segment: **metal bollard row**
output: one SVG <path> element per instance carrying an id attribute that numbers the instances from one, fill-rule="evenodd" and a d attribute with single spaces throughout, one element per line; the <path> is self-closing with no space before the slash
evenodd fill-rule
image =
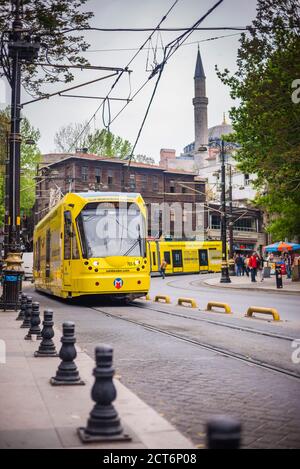
<path id="1" fill-rule="evenodd" d="M 81 427 L 77 430 L 80 438 L 83 443 L 107 441 L 130 441 L 132 437 L 125 433 L 121 424 L 120 419 L 116 410 L 112 403 L 116 398 L 116 389 L 113 382 L 114 368 L 112 367 L 113 355 L 113 350 L 111 346 L 107 345 L 102 345 L 95 348 L 95 354 L 96 366 L 92 372 L 95 377 L 95 381 L 91 391 L 91 396 L 95 404 L 88 419 L 86 427 Z"/>
<path id="2" fill-rule="evenodd" d="M 51 385 L 85 385 L 84 381 L 81 379 L 76 365 L 74 361 L 77 355 L 75 344 L 76 340 L 75 335 L 75 324 L 70 321 L 63 323 L 63 335 L 61 339 L 62 345 L 59 353 L 59 357 L 61 360 L 60 366 L 59 364 L 55 377 L 52 377 L 50 380 Z"/>
<path id="3" fill-rule="evenodd" d="M 221 415 L 213 418 L 207 423 L 206 427 L 207 449 L 239 449 L 241 442 L 241 429 L 242 429 L 240 421 L 232 417 L 225 415 Z"/>

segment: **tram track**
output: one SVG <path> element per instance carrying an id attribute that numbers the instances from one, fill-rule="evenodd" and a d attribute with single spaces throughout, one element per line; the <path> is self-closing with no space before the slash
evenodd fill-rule
<path id="1" fill-rule="evenodd" d="M 196 346 L 205 350 L 217 353 L 223 356 L 243 362 L 249 365 L 254 366 L 285 376 L 300 380 L 300 373 L 265 362 L 256 358 L 252 358 L 243 354 L 207 343 L 202 342 L 193 338 L 168 330 L 140 321 L 117 314 L 108 311 L 99 307 L 92 307 L 90 308 L 109 317 L 127 322 L 143 328 L 154 333 L 158 333 Z M 145 308 L 143 309 L 154 310 L 151 308 Z M 184 318 L 180 314 L 179 317 Z M 135 304 L 134 307 L 138 307 Z"/>

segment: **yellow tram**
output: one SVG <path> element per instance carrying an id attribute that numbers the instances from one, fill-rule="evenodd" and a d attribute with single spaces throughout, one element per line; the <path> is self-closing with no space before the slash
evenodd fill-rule
<path id="1" fill-rule="evenodd" d="M 166 274 L 194 273 L 205 272 L 221 272 L 222 252 L 222 245 L 221 241 L 162 241 L 149 241 L 151 272 L 158 272 L 163 257 L 167 263 Z"/>
<path id="2" fill-rule="evenodd" d="M 68 193 L 36 226 L 34 234 L 34 279 L 36 289 L 59 297 L 70 298 L 85 295 L 108 295 L 123 299 L 132 299 L 143 296 L 148 292 L 150 285 L 150 265 L 148 252 L 149 248 L 146 238 L 146 206 L 140 194 L 134 193 L 84 192 L 86 193 Z"/>

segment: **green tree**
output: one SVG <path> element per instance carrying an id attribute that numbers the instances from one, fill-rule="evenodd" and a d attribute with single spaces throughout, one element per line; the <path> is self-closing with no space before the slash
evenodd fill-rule
<path id="1" fill-rule="evenodd" d="M 155 164 L 155 160 L 151 157 L 149 157 L 143 154 L 139 154 L 134 156 L 134 161 L 144 163 L 149 165 L 153 165 Z"/>
<path id="2" fill-rule="evenodd" d="M 84 28 L 89 28 L 89 19 L 93 16 L 93 12 L 89 12 L 82 10 L 88 0 L 53 0 L 49 1 L 41 0 L 22 0 L 22 17 L 24 29 L 29 29 L 32 35 L 40 36 L 42 44 L 39 55 L 39 62 L 46 63 L 56 63 L 74 65 L 83 65 L 89 62 L 79 54 L 90 46 L 78 32 Z M 41 94 L 40 89 L 41 85 L 45 83 L 54 83 L 58 81 L 68 82 L 73 80 L 74 77 L 69 68 L 56 68 L 49 66 L 42 68 L 34 64 L 23 64 L 22 83 L 29 93 Z M 0 0 L 0 31 L 2 35 L 3 46 L 5 46 L 4 40 L 7 39 L 7 32 L 11 27 L 12 17 L 10 0 Z M 0 70 L 4 63 L 2 60 Z"/>
<path id="3" fill-rule="evenodd" d="M 300 135 L 299 131 L 300 113 L 300 104 L 292 98 L 294 81 L 300 78 L 300 6 L 298 0 L 257 0 L 257 15 L 249 29 L 249 33 L 241 36 L 237 60 L 237 71 L 233 75 L 227 70 L 217 72 L 224 84 L 229 85 L 232 98 L 240 101 L 239 105 L 232 108 L 230 113 L 235 134 L 235 139 L 241 146 L 236 156 L 240 169 L 246 173 L 254 173 L 256 177 L 255 185 L 258 191 L 256 203 L 267 211 L 270 222 L 268 228 L 275 240 L 300 236 Z"/>
<path id="4" fill-rule="evenodd" d="M 21 188 L 20 205 L 21 213 L 29 214 L 35 202 L 35 183 L 36 167 L 41 158 L 41 153 L 38 147 L 37 143 L 40 137 L 40 132 L 31 125 L 27 118 L 23 117 L 21 123 L 21 134 L 22 138 L 21 149 Z M 0 210 L 0 225 L 3 225 L 4 213 L 5 178 L 5 161 L 7 158 L 7 142 L 10 118 L 8 110 L 0 111 L 0 159 L 1 163 L 0 184 L 0 195 L 1 199 Z"/>
<path id="5" fill-rule="evenodd" d="M 62 152 L 69 152 L 76 142 L 76 148 L 82 148 L 86 147 L 90 153 L 93 153 L 101 156 L 116 157 L 122 159 L 126 158 L 130 153 L 132 148 L 130 142 L 119 137 L 110 132 L 105 129 L 98 129 L 92 132 L 89 126 L 85 123 L 73 123 L 75 124 L 70 124 L 59 129 L 54 138 L 54 141 L 57 149 Z"/>

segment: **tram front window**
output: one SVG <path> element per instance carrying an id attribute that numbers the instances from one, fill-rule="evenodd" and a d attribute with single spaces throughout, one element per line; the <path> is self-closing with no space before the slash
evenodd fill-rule
<path id="1" fill-rule="evenodd" d="M 77 219 L 77 223 L 81 240 L 82 250 L 84 258 L 90 258 L 116 256 L 127 256 L 144 257 L 146 248 L 145 245 L 145 226 L 144 219 L 138 206 L 134 204 L 120 203 L 88 203 L 81 212 Z"/>

